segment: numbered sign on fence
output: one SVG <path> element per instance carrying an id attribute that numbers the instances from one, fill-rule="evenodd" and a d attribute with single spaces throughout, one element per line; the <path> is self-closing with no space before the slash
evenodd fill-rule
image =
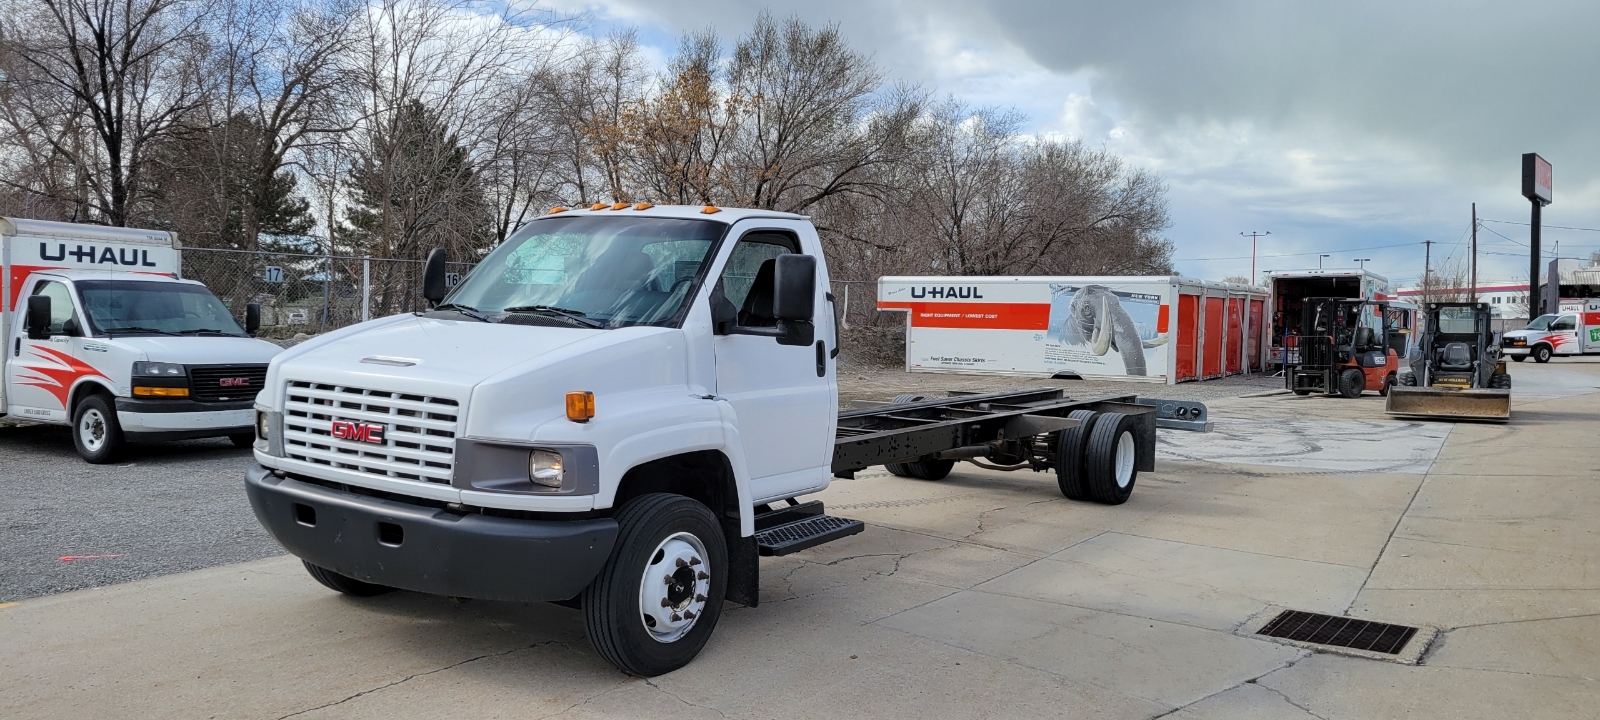
<path id="1" fill-rule="evenodd" d="M 448 272 L 445 277 L 447 288 L 453 288 L 459 284 L 461 277 L 460 273 Z"/>
<path id="2" fill-rule="evenodd" d="M 263 273 L 263 281 L 269 283 L 283 283 L 283 268 L 280 266 L 265 266 Z"/>

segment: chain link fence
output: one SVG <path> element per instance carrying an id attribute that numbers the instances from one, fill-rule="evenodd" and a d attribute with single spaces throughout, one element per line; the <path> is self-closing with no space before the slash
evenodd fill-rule
<path id="1" fill-rule="evenodd" d="M 374 318 L 426 308 L 421 293 L 423 260 L 197 248 L 184 248 L 182 256 L 182 277 L 200 281 L 241 318 L 243 305 L 253 302 L 262 305 L 261 337 L 281 339 L 301 333 L 317 334 Z M 468 263 L 448 263 L 448 284 L 452 286 L 474 266 Z"/>

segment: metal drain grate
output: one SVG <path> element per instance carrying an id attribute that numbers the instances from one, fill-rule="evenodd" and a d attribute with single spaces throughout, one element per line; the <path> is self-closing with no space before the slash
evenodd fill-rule
<path id="1" fill-rule="evenodd" d="M 1418 632 L 1418 628 L 1299 611 L 1285 610 L 1259 630 L 1257 634 L 1297 641 L 1394 655 L 1399 653 Z"/>

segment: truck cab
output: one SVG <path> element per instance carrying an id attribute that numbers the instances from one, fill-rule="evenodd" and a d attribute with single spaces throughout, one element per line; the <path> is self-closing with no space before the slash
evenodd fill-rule
<path id="1" fill-rule="evenodd" d="M 7 415 L 36 422 L 71 426 L 75 450 L 90 463 L 114 462 L 125 443 L 230 436 L 240 447 L 253 444 L 253 402 L 277 345 L 251 338 L 225 305 L 200 283 L 178 279 L 177 241 L 167 233 L 4 218 L 0 224 L 5 253 L 3 334 L 6 341 L 0 386 L 0 406 Z"/>
<path id="2" fill-rule="evenodd" d="M 606 659 L 633 675 L 656 675 L 687 664 L 710 637 L 724 597 L 755 605 L 756 515 L 771 505 L 825 489 L 831 480 L 837 410 L 836 337 L 821 243 L 806 217 L 769 211 L 640 204 L 554 211 L 516 231 L 443 298 L 442 255 L 431 257 L 426 295 L 438 303 L 429 311 L 373 320 L 307 341 L 272 359 L 256 408 L 255 466 L 247 474 L 247 491 L 258 519 L 321 583 L 360 596 L 397 588 L 442 595 L 500 600 L 565 602 L 582 606 L 594 645 Z"/>
<path id="3" fill-rule="evenodd" d="M 1518 363 L 1532 357 L 1536 362 L 1545 363 L 1557 355 L 1579 355 L 1600 353 L 1600 300 L 1562 301 L 1563 311 L 1536 317 L 1523 329 L 1504 332 L 1501 344 L 1503 353 Z"/>

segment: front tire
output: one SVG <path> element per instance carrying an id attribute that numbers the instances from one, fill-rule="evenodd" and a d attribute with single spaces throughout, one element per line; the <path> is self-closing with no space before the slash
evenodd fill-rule
<path id="1" fill-rule="evenodd" d="M 107 397 L 102 395 L 90 395 L 78 404 L 73 417 L 73 435 L 75 450 L 84 460 L 92 464 L 104 464 L 113 462 L 120 456 L 125 444 L 123 435 L 116 413 Z"/>
<path id="2" fill-rule="evenodd" d="M 1552 351 L 1549 345 L 1538 345 L 1532 351 L 1532 356 L 1536 362 L 1541 364 L 1549 362 L 1552 356 Z"/>
<path id="3" fill-rule="evenodd" d="M 1339 375 L 1338 382 L 1338 393 L 1343 397 L 1349 399 L 1359 398 L 1365 389 L 1365 374 L 1358 368 L 1348 368 Z"/>
<path id="4" fill-rule="evenodd" d="M 1526 355 L 1510 355 L 1511 359 L 1515 362 L 1521 363 L 1525 361 L 1527 357 Z"/>
<path id="5" fill-rule="evenodd" d="M 1396 375 L 1391 373 L 1385 377 L 1384 383 L 1379 390 L 1379 395 L 1382 396 L 1387 397 L 1391 388 L 1396 384 Z"/>
<path id="6" fill-rule="evenodd" d="M 234 446 L 238 448 L 253 448 L 255 437 L 253 433 L 241 433 L 227 436 Z"/>
<path id="7" fill-rule="evenodd" d="M 675 494 L 651 493 L 627 501 L 616 515 L 620 528 L 610 559 L 581 596 L 585 623 L 591 643 L 600 656 L 629 675 L 655 677 L 687 665 L 706 644 L 720 616 L 727 583 L 727 553 L 721 527 L 711 510 L 693 499 Z"/>
<path id="8" fill-rule="evenodd" d="M 324 586 L 337 592 L 355 597 L 370 597 L 390 592 L 393 588 L 363 581 L 343 575 L 303 560 L 303 564 L 308 573 L 318 582 Z"/>
<path id="9" fill-rule="evenodd" d="M 1136 417 L 1115 413 L 1101 413 L 1089 433 L 1084 458 L 1084 480 L 1093 502 L 1110 505 L 1124 504 L 1131 496 L 1137 477 L 1138 431 L 1139 421 Z"/>

